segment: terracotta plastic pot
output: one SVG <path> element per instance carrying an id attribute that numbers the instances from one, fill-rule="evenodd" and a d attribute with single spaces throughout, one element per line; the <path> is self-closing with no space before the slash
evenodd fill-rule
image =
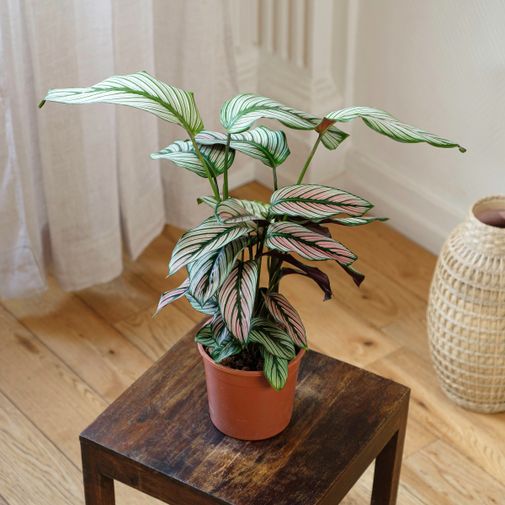
<path id="1" fill-rule="evenodd" d="M 210 417 L 217 429 L 229 436 L 243 440 L 261 440 L 275 436 L 286 428 L 290 421 L 292 414 L 295 391 L 300 363 L 305 351 L 301 349 L 295 358 L 288 364 L 288 379 L 284 388 L 276 392 L 269 384 L 261 371 L 245 371 L 229 368 L 215 363 L 199 343 L 198 348 L 203 360 L 206 379 Z"/>

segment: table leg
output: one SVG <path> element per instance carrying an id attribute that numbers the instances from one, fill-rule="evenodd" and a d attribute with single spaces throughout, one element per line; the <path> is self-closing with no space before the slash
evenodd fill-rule
<path id="1" fill-rule="evenodd" d="M 396 505 L 400 472 L 401 467 L 407 419 L 407 412 L 402 416 L 399 428 L 377 457 L 375 463 L 374 477 L 372 494 L 371 505 Z"/>
<path id="2" fill-rule="evenodd" d="M 96 454 L 88 445 L 81 445 L 82 463 L 85 501 L 85 505 L 115 505 L 114 486 L 113 479 L 103 475 L 98 470 L 96 462 L 97 462 Z"/>

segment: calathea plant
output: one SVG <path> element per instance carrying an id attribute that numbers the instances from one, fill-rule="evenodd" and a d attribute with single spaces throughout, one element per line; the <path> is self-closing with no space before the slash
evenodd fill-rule
<path id="1" fill-rule="evenodd" d="M 344 226 L 365 225 L 378 219 L 367 215 L 372 206 L 366 199 L 336 188 L 302 182 L 319 144 L 334 151 L 349 135 L 335 126 L 360 117 L 368 127 L 397 141 L 411 143 L 424 142 L 437 147 L 465 149 L 455 143 L 398 121 L 386 112 L 368 107 L 351 107 L 329 112 L 322 118 L 294 109 L 271 99 L 251 94 L 241 94 L 224 103 L 220 117 L 224 132 L 205 131 L 193 94 L 161 82 L 143 71 L 129 75 L 114 76 L 88 88 L 51 89 L 40 105 L 48 101 L 79 104 L 101 102 L 125 105 L 145 110 L 184 129 L 187 136 L 150 156 L 170 160 L 176 165 L 209 180 L 212 196 L 202 196 L 200 200 L 211 207 L 213 214 L 199 225 L 183 234 L 175 247 L 169 265 L 169 275 L 185 267 L 189 276 L 179 287 L 162 294 L 158 310 L 184 295 L 196 310 L 210 316 L 195 338 L 206 347 L 213 360 L 219 363 L 233 356 L 250 355 L 259 357 L 266 377 L 274 389 L 281 389 L 287 381 L 288 365 L 299 349 L 308 346 L 305 330 L 297 311 L 280 291 L 281 280 L 287 275 L 301 275 L 318 284 L 327 300 L 332 295 L 328 277 L 321 270 L 302 261 L 332 260 L 349 274 L 358 286 L 365 277 L 352 267 L 357 255 L 331 236 L 325 224 L 332 223 Z M 236 199 L 229 196 L 228 174 L 238 152 L 256 159 L 272 170 L 273 193 L 268 203 Z M 277 169 L 290 154 L 284 131 L 253 125 L 261 118 L 277 120 L 284 127 L 315 132 L 317 137 L 295 184 L 278 188 Z M 266 269 L 268 276 L 264 285 L 260 280 L 261 269 Z"/>

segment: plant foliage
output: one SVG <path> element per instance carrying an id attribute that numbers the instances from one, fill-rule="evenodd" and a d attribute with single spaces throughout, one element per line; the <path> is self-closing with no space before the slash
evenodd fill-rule
<path id="1" fill-rule="evenodd" d="M 51 89 L 40 105 L 47 101 L 80 104 L 103 102 L 129 106 L 147 111 L 166 121 L 177 124 L 185 130 L 187 136 L 150 156 L 155 159 L 167 159 L 177 166 L 208 179 L 213 196 L 204 195 L 198 200 L 212 208 L 212 215 L 197 226 L 183 234 L 174 248 L 169 264 L 169 276 L 186 267 L 188 277 L 179 287 L 162 294 L 156 311 L 185 296 L 195 309 L 210 317 L 196 335 L 196 341 L 206 347 L 211 357 L 218 363 L 249 350 L 262 357 L 264 375 L 274 389 L 280 390 L 287 381 L 289 363 L 301 349 L 307 348 L 307 337 L 300 315 L 283 294 L 279 293 L 281 280 L 290 275 L 298 275 L 317 283 L 325 301 L 333 297 L 329 279 L 322 270 L 303 261 L 333 261 L 347 273 L 358 286 L 365 277 L 352 266 L 358 256 L 330 234 L 340 226 L 360 226 L 384 219 L 367 215 L 373 206 L 367 200 L 341 189 L 317 184 L 302 184 L 320 142 L 329 150 L 336 149 L 349 135 L 335 126 L 359 118 L 371 129 L 398 142 L 416 143 L 423 142 L 436 147 L 465 149 L 454 142 L 401 122 L 386 112 L 368 107 L 352 107 L 330 112 L 321 118 L 293 108 L 272 99 L 252 94 L 241 94 L 225 102 L 219 115 L 224 132 L 205 130 L 193 94 L 157 80 L 145 71 L 132 74 L 111 77 L 89 88 Z M 269 203 L 229 198 L 228 173 L 235 160 L 237 152 L 259 161 L 272 170 L 274 190 Z M 318 136 L 301 170 L 296 184 L 278 187 L 277 168 L 287 160 L 290 153 L 285 132 L 253 124 L 262 119 L 273 120 L 288 128 L 311 131 Z M 267 268 L 265 279 L 260 275 L 262 267 Z M 328 225 L 337 225 L 330 230 Z"/>

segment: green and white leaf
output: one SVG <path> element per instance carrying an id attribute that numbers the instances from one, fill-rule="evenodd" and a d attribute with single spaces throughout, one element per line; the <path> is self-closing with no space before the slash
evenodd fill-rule
<path id="1" fill-rule="evenodd" d="M 219 347 L 219 345 L 213 333 L 212 328 L 209 322 L 198 331 L 195 337 L 195 341 L 208 348 L 213 349 Z"/>
<path id="2" fill-rule="evenodd" d="M 286 331 L 282 329 L 277 325 L 263 318 L 255 318 L 252 323 L 252 327 L 249 333 L 248 342 L 254 342 L 260 344 L 267 351 L 275 356 L 289 360 L 293 359 L 296 354 L 294 343 Z"/>
<path id="3" fill-rule="evenodd" d="M 204 303 L 202 303 L 198 300 L 188 291 L 185 296 L 193 308 L 199 312 L 208 315 L 214 316 L 219 310 L 216 298 L 215 297 L 211 298 Z"/>
<path id="4" fill-rule="evenodd" d="M 225 341 L 232 337 L 230 332 L 227 327 L 220 313 L 221 312 L 217 312 L 212 319 L 210 324 L 211 324 L 212 331 L 219 345 L 223 345 Z"/>
<path id="5" fill-rule="evenodd" d="M 273 388 L 278 391 L 284 387 L 288 378 L 288 360 L 274 355 L 269 352 L 264 348 L 262 348 L 264 363 L 263 371 L 266 378 Z"/>
<path id="6" fill-rule="evenodd" d="M 207 175 L 205 168 L 198 157 L 190 140 L 181 141 L 179 140 L 166 147 L 158 152 L 150 154 L 152 159 L 168 159 L 178 166 L 186 169 L 206 179 Z M 213 176 L 217 176 L 221 174 L 232 165 L 235 155 L 234 150 L 230 150 L 227 157 L 225 157 L 225 149 L 222 145 L 200 146 L 200 152 L 211 172 Z"/>
<path id="7" fill-rule="evenodd" d="M 229 357 L 237 354 L 241 352 L 242 348 L 239 342 L 235 338 L 230 337 L 221 345 L 215 349 L 211 352 L 211 356 L 216 363 L 220 363 L 225 359 Z"/>
<path id="8" fill-rule="evenodd" d="M 183 282 L 179 287 L 163 293 L 160 299 L 158 304 L 157 309 L 154 315 L 158 314 L 159 311 L 174 301 L 184 296 L 187 292 L 189 288 L 189 277 L 183 281 Z"/>
<path id="9" fill-rule="evenodd" d="M 195 101 L 193 93 L 174 87 L 156 79 L 145 71 L 141 71 L 133 74 L 113 76 L 90 87 L 82 88 L 51 89 L 38 107 L 42 107 L 46 101 L 73 104 L 108 103 L 129 106 L 147 111 L 168 122 L 177 124 L 193 134 L 199 133 L 204 127 Z"/>
<path id="10" fill-rule="evenodd" d="M 323 134 L 321 137 L 321 140 L 323 144 L 327 149 L 332 150 L 336 149 L 336 148 L 350 135 L 334 126 L 330 126 Z M 319 118 L 316 122 L 320 122 Z"/>
<path id="11" fill-rule="evenodd" d="M 282 131 L 273 131 L 266 127 L 262 126 L 242 133 L 234 133 L 230 135 L 230 147 L 260 161 L 269 167 L 274 168 L 284 162 L 290 153 L 287 142 L 285 133 Z M 209 131 L 202 131 L 196 136 L 196 140 L 199 144 L 208 145 L 221 145 L 225 146 L 227 142 L 227 136 L 225 133 Z"/>
<path id="12" fill-rule="evenodd" d="M 219 223 L 215 216 L 211 216 L 198 226 L 184 233 L 175 246 L 169 265 L 169 275 L 174 273 L 184 266 L 198 260 L 207 254 L 220 248 L 236 239 L 246 235 L 256 228 L 252 222 L 232 224 Z"/>
<path id="13" fill-rule="evenodd" d="M 248 237 L 242 237 L 227 244 L 221 248 L 202 257 L 198 260 L 188 265 L 188 270 L 190 281 L 189 289 L 191 293 L 200 303 L 204 303 L 215 294 L 231 271 L 235 263 L 237 257 L 250 241 Z"/>
<path id="14" fill-rule="evenodd" d="M 255 300 L 258 275 L 258 263 L 254 260 L 249 260 L 245 262 L 239 261 L 230 273 L 220 289 L 218 295 L 218 300 L 221 314 L 228 328 L 234 337 L 244 344 L 249 333 Z"/>
<path id="15" fill-rule="evenodd" d="M 252 94 L 241 94 L 224 103 L 221 112 L 221 123 L 226 130 L 230 133 L 240 133 L 246 131 L 252 126 L 254 122 L 262 118 L 273 119 L 280 121 L 281 123 L 290 128 L 302 130 L 313 130 L 321 123 L 322 119 L 302 111 L 294 109 L 272 99 Z M 322 142 L 329 149 L 335 149 L 348 135 L 332 125 L 322 136 Z"/>
<path id="16" fill-rule="evenodd" d="M 348 122 L 356 118 L 361 118 L 367 126 L 374 130 L 395 140 L 400 142 L 413 143 L 425 142 L 436 147 L 448 148 L 457 147 L 461 152 L 465 152 L 466 149 L 454 142 L 402 122 L 398 120 L 385 111 L 368 107 L 351 107 L 332 112 L 326 115 L 327 119 L 332 119 L 338 122 Z"/>
<path id="17" fill-rule="evenodd" d="M 265 306 L 273 318 L 286 329 L 286 331 L 294 343 L 300 347 L 307 348 L 307 341 L 306 332 L 301 317 L 285 296 L 279 293 L 271 292 L 264 293 Z"/>
<path id="18" fill-rule="evenodd" d="M 204 203 L 210 207 L 214 209 L 216 209 L 215 208 L 219 202 L 214 196 L 206 195 L 197 198 L 197 203 L 199 204 Z"/>
<path id="19" fill-rule="evenodd" d="M 356 255 L 342 244 L 331 238 L 316 232 L 298 224 L 289 222 L 275 222 L 270 224 L 267 230 L 266 241 L 266 245 L 271 249 L 283 252 L 294 252 L 307 259 L 317 261 L 332 259 L 336 261 L 341 265 L 349 265 L 356 260 Z"/>
<path id="20" fill-rule="evenodd" d="M 375 217 L 369 216 L 352 216 L 354 217 L 336 218 L 329 218 L 328 222 L 345 226 L 358 226 L 368 224 L 376 221 L 383 222 L 388 220 L 388 218 Z"/>
<path id="21" fill-rule="evenodd" d="M 218 221 L 229 224 L 232 223 L 238 223 L 250 221 L 255 221 L 268 219 L 270 205 L 257 201 L 243 200 L 232 198 L 230 198 L 221 202 L 216 206 L 215 211 Z"/>
<path id="22" fill-rule="evenodd" d="M 320 220 L 340 214 L 344 213 L 352 216 L 361 216 L 370 210 L 373 206 L 371 203 L 356 195 L 333 187 L 315 184 L 303 184 L 286 186 L 274 192 L 271 197 L 271 205 L 270 210 L 273 215 L 285 215 L 306 218 L 312 220 Z"/>

